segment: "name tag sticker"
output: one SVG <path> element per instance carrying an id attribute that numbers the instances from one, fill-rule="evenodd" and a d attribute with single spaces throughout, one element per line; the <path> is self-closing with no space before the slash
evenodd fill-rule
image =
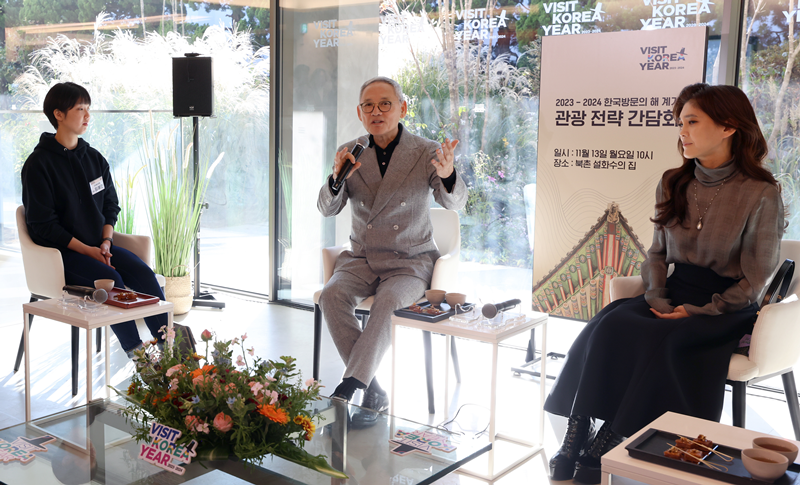
<path id="1" fill-rule="evenodd" d="M 90 182 L 90 187 L 93 195 L 105 189 L 102 177 L 100 177 Z"/>

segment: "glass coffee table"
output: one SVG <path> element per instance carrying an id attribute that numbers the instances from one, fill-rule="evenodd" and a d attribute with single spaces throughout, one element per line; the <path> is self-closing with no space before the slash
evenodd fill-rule
<path id="1" fill-rule="evenodd" d="M 356 405 L 324 399 L 312 403 L 313 410 L 327 418 L 318 425 L 316 436 L 304 447 L 311 455 L 325 454 L 333 468 L 344 471 L 352 480 L 339 480 L 270 455 L 255 467 L 236 460 L 209 461 L 189 464 L 183 476 L 173 474 L 137 458 L 140 446 L 131 438 L 129 425 L 120 412 L 125 401 L 111 400 L 94 401 L 88 405 L 1 430 L 0 439 L 10 443 L 23 436 L 34 442 L 36 438 L 51 436 L 56 440 L 43 445 L 48 451 L 35 452 L 35 458 L 24 464 L 18 461 L 0 462 L 0 483 L 7 485 L 22 485 L 135 484 L 140 485 L 189 483 L 195 485 L 217 484 L 236 485 L 249 483 L 274 484 L 412 483 L 421 485 L 434 482 L 490 450 L 492 446 L 487 437 L 469 438 L 384 414 L 379 415 L 375 426 L 354 430 L 348 417 L 360 410 Z M 430 455 L 413 452 L 401 456 L 389 451 L 396 446 L 389 441 L 399 432 L 427 431 L 447 436 L 455 449 L 449 453 L 433 448 Z"/>

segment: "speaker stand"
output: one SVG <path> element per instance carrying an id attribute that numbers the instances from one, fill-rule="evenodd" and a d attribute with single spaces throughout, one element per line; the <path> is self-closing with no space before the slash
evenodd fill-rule
<path id="1" fill-rule="evenodd" d="M 225 303 L 216 300 L 214 296 L 206 292 L 200 292 L 200 252 L 199 248 L 200 244 L 199 227 L 195 234 L 194 255 L 195 268 L 194 277 L 194 290 L 193 307 L 209 307 L 221 309 L 225 308 Z M 200 172 L 199 161 L 199 117 L 192 117 L 193 135 L 193 151 L 194 183 L 194 190 L 193 203 L 197 201 Z M 208 207 L 206 203 L 202 203 L 201 211 Z"/>

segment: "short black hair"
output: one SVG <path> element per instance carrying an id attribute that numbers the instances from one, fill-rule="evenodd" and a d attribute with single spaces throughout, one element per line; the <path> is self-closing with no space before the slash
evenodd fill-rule
<path id="1" fill-rule="evenodd" d="M 48 92 L 44 100 L 43 109 L 45 115 L 57 131 L 58 123 L 53 111 L 58 110 L 66 114 L 68 110 L 72 108 L 79 103 L 83 103 L 91 105 L 91 98 L 88 91 L 82 86 L 71 82 L 65 82 L 54 85 Z"/>

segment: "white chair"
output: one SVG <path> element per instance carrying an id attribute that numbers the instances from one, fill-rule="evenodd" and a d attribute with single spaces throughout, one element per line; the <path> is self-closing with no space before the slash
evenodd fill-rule
<path id="1" fill-rule="evenodd" d="M 452 289 L 456 287 L 461 240 L 459 217 L 457 211 L 437 208 L 432 208 L 430 212 L 433 228 L 433 238 L 441 255 L 435 264 L 432 277 L 431 288 L 438 289 Z M 314 379 L 319 379 L 319 368 L 322 333 L 322 314 L 319 304 L 321 289 L 313 295 L 315 307 L 314 312 L 314 341 L 313 374 Z M 431 333 L 423 330 L 423 338 L 425 353 L 426 375 L 428 394 L 428 407 L 431 414 L 435 414 L 432 368 L 432 354 Z M 322 249 L 323 276 L 323 285 L 332 277 L 336 259 L 347 247 L 343 245 Z M 366 327 L 374 297 L 370 296 L 357 306 L 355 312 L 362 322 L 362 328 Z M 460 372 L 454 338 L 452 340 L 451 350 L 457 382 L 461 382 Z"/>
<path id="2" fill-rule="evenodd" d="M 781 264 L 775 271 L 765 294 L 752 335 L 748 356 L 733 353 L 730 360 L 727 381 L 732 387 L 733 425 L 739 427 L 745 428 L 746 386 L 777 376 L 781 376 L 796 439 L 800 440 L 800 409 L 793 371 L 793 367 L 800 357 L 800 301 L 796 296 L 798 282 L 792 279 L 792 274 L 787 274 L 786 279 L 782 279 L 779 273 L 782 266 L 787 265 L 786 261 L 800 261 L 800 241 L 792 240 L 784 240 L 781 244 Z M 641 276 L 615 277 L 610 284 L 610 300 L 635 297 L 644 293 L 645 289 Z"/>
<path id="3" fill-rule="evenodd" d="M 29 236 L 26 223 L 24 205 L 17 208 L 16 219 L 25 276 L 28 289 L 31 294 L 30 302 L 61 297 L 62 289 L 65 284 L 64 269 L 60 251 L 54 248 L 45 247 L 35 244 Z M 150 240 L 149 236 L 131 235 L 114 232 L 114 245 L 129 250 L 145 262 L 150 262 Z M 77 395 L 78 387 L 78 364 L 79 328 L 73 326 L 71 342 L 72 366 L 72 392 L 73 396 Z M 21 340 L 13 372 L 19 371 L 24 350 L 24 342 Z M 100 352 L 102 339 L 102 329 L 98 328 L 96 332 L 96 352 Z M 32 325 L 33 315 L 29 315 L 28 326 Z M 158 274 L 159 284 L 163 286 L 163 278 Z"/>

